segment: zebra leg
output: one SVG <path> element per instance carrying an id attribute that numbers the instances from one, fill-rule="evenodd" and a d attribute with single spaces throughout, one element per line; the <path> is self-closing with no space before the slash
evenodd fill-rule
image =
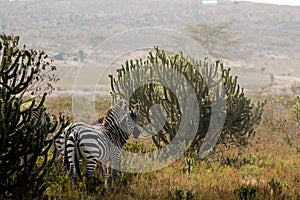
<path id="1" fill-rule="evenodd" d="M 108 163 L 106 162 L 102 162 L 102 172 L 104 179 L 104 187 L 107 188 L 108 176 L 109 175 L 108 170 L 108 166 L 107 168 Z"/>
<path id="2" fill-rule="evenodd" d="M 74 189 L 74 184 L 76 176 L 75 161 L 75 146 L 73 141 L 69 140 L 68 139 L 67 146 L 67 157 L 69 165 L 69 175 L 71 183 L 71 188 Z"/>
<path id="3" fill-rule="evenodd" d="M 87 180 L 86 185 L 86 189 L 88 193 L 91 193 L 95 191 L 95 188 L 93 184 L 93 177 L 94 171 L 96 167 L 97 161 L 96 159 L 92 159 L 87 162 L 87 167 L 85 175 Z"/>
<path id="4" fill-rule="evenodd" d="M 116 185 L 117 181 L 117 173 L 120 168 L 120 154 L 118 151 L 113 157 L 111 165 L 112 171 L 112 185 Z"/>
<path id="5" fill-rule="evenodd" d="M 103 168 L 102 165 L 103 165 L 100 161 L 99 164 L 100 170 L 100 174 L 103 178 L 104 176 Z"/>

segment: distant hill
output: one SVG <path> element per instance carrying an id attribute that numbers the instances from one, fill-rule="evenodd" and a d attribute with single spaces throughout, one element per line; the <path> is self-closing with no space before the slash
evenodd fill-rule
<path id="1" fill-rule="evenodd" d="M 300 23 L 300 7 L 268 5 L 243 2 L 220 1 L 217 5 L 204 5 L 200 0 L 189 0 L 185 1 L 179 0 L 145 0 L 141 1 L 135 0 L 122 1 L 118 0 L 107 1 L 101 0 L 51 0 L 47 1 L 20 1 L 16 2 L 6 1 L 0 1 L 0 31 L 9 34 L 21 35 L 21 43 L 26 43 L 28 47 L 46 50 L 49 54 L 61 53 L 65 54 L 66 62 L 57 62 L 63 66 L 70 65 L 67 58 L 73 59 L 80 52 L 84 55 L 89 54 L 93 49 L 100 42 L 113 35 L 133 28 L 152 27 L 163 27 L 179 31 L 183 31 L 187 26 L 203 22 L 213 23 L 226 22 L 232 22 L 231 30 L 234 36 L 240 40 L 238 45 L 223 53 L 225 64 L 233 68 L 233 72 L 239 75 L 241 85 L 250 90 L 258 90 L 266 88 L 263 92 L 288 92 L 290 85 L 298 81 L 300 74 L 300 47 L 299 43 Z"/>

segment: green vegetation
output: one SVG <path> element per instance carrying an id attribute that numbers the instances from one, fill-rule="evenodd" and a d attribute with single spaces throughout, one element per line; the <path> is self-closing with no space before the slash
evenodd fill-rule
<path id="1" fill-rule="evenodd" d="M 119 184 L 117 188 L 103 188 L 103 179 L 98 166 L 95 176 L 95 181 L 96 193 L 88 197 L 84 188 L 84 183 L 78 182 L 74 191 L 71 190 L 68 177 L 62 173 L 62 161 L 60 160 L 49 171 L 49 183 L 51 183 L 45 194 L 47 198 L 66 199 L 81 199 L 85 198 L 92 199 L 200 199 L 296 199 L 300 197 L 298 187 L 300 179 L 298 170 L 300 166 L 300 142 L 299 138 L 294 131 L 294 126 L 296 122 L 292 117 L 291 109 L 296 103 L 295 98 L 283 97 L 267 97 L 267 101 L 262 118 L 262 123 L 255 128 L 256 134 L 251 137 L 250 144 L 244 148 L 222 148 L 217 152 L 208 156 L 204 160 L 193 159 L 187 155 L 182 157 L 177 161 L 170 165 L 158 171 L 141 174 L 119 173 Z M 132 138 L 125 146 L 126 150 L 134 152 L 147 152 L 155 150 L 151 141 L 145 144 L 141 144 L 142 139 L 137 140 Z M 59 102 L 68 101 L 72 98 L 58 98 L 51 98 L 51 103 L 47 104 L 50 110 L 53 109 L 64 110 L 64 108 Z M 105 107 L 110 107 L 110 100 L 108 96 L 105 102 L 100 98 L 98 103 Z M 290 138 L 290 144 L 287 144 L 284 139 L 288 135 Z M 280 118 L 288 119 L 283 127 Z M 260 96 L 252 96 L 253 100 L 260 99 Z M 62 106 L 58 108 L 56 106 Z"/>
<path id="2" fill-rule="evenodd" d="M 240 200 L 246 200 L 254 198 L 256 193 L 256 186 L 243 186 L 239 187 L 234 190 L 234 194 L 239 197 Z"/>
<path id="3" fill-rule="evenodd" d="M 200 112 L 189 122 L 189 126 L 194 127 L 198 127 L 197 134 L 190 147 L 198 151 L 210 128 L 217 132 L 218 127 L 211 127 L 210 120 L 213 116 L 214 108 L 219 116 L 226 115 L 224 126 L 220 127 L 222 131 L 217 144 L 235 145 L 240 147 L 247 144 L 248 139 L 253 133 L 255 125 L 259 124 L 263 110 L 264 103 L 253 104 L 249 98 L 245 97 L 244 91 L 237 82 L 237 77 L 230 76 L 230 69 L 224 68 L 222 63 L 218 62 L 211 64 L 206 60 L 203 61 L 194 59 L 179 53 L 169 56 L 162 50 L 155 48 L 154 53 L 150 52 L 147 60 L 127 61 L 125 65 L 118 69 L 116 77 L 111 76 L 111 84 L 113 101 L 117 101 L 121 99 L 129 99 L 133 105 L 139 100 L 141 105 L 141 120 L 146 124 L 150 122 L 150 110 L 151 106 L 158 104 L 162 106 L 166 112 L 166 122 L 162 129 L 152 137 L 153 141 L 157 148 L 167 145 L 174 139 L 178 132 L 179 127 L 181 124 L 182 111 L 191 114 L 197 105 L 191 106 L 195 103 L 184 97 L 190 97 L 195 93 L 198 103 Z M 153 123 L 156 124 L 163 120 L 163 113 L 155 114 Z M 176 74 L 170 70 L 173 70 L 184 76 L 187 81 L 191 86 L 193 90 L 189 90 L 186 83 Z M 188 108 L 182 110 L 180 101 L 184 101 Z M 177 96 L 169 88 L 177 88 Z M 191 134 L 189 129 L 183 130 L 185 135 Z M 140 88 L 135 88 L 141 84 Z M 214 120 L 220 120 L 218 117 Z"/>
<path id="4" fill-rule="evenodd" d="M 0 178 L 0 198 L 27 199 L 36 197 L 42 195 L 49 184 L 46 180 L 48 167 L 55 161 L 56 151 L 51 152 L 51 146 L 54 138 L 48 136 L 59 134 L 66 125 L 62 116 L 58 119 L 52 118 L 46 114 L 44 105 L 45 97 L 53 88 L 51 84 L 57 80 L 55 76 L 49 75 L 51 71 L 55 70 L 55 67 L 51 65 L 45 53 L 33 50 L 19 49 L 18 46 L 19 37 L 0 35 L 0 98 Z M 37 98 L 40 93 L 43 93 L 43 97 Z"/>
<path id="5" fill-rule="evenodd" d="M 232 130 L 235 148 L 228 148 L 224 145 L 218 145 L 218 151 L 212 152 L 200 160 L 194 158 L 193 151 L 186 154 L 170 165 L 157 171 L 142 174 L 118 173 L 119 182 L 117 186 L 104 189 L 103 178 L 98 166 L 93 181 L 96 190 L 95 194 L 87 195 L 84 185 L 86 180 L 79 181 L 72 191 L 67 173 L 63 168 L 61 156 L 53 163 L 56 152 L 50 150 L 53 139 L 52 134 L 59 134 L 66 124 L 63 118 L 57 119 L 44 118 L 46 111 L 58 116 L 62 111 L 71 117 L 72 103 L 71 97 L 53 97 L 45 99 L 46 95 L 53 89 L 51 83 L 57 81 L 56 77 L 46 75 L 41 77 L 39 72 L 48 69 L 49 74 L 54 69 L 43 52 L 33 51 L 18 48 L 18 37 L 3 36 L 0 41 L 1 58 L 0 101 L 0 143 L 0 198 L 29 199 L 35 198 L 46 199 L 296 199 L 300 199 L 299 184 L 300 153 L 299 126 L 299 97 L 266 97 L 268 102 L 253 104 L 244 94 L 237 83 L 237 79 L 229 75 L 229 69 L 224 69 L 220 63 L 209 65 L 206 61 L 202 63 L 207 74 L 213 74 L 217 68 L 221 70 L 222 80 L 225 84 L 227 105 L 229 109 L 226 117 L 228 130 L 219 140 L 231 145 L 230 140 L 226 140 L 227 133 L 230 132 L 230 127 L 234 127 L 240 131 Z M 153 140 L 131 138 L 124 148 L 129 151 L 141 153 L 157 150 L 157 143 Z M 193 60 L 178 53 L 173 57 L 168 57 L 161 51 L 157 51 L 155 56 L 149 57 L 154 60 L 165 61 L 186 64 L 193 63 Z M 95 103 L 96 111 L 102 114 L 111 106 L 111 97 L 97 96 Z M 171 102 L 176 104 L 171 93 L 163 88 L 153 85 L 154 94 L 168 94 L 164 98 Z M 203 87 L 198 88 L 201 99 L 206 100 L 205 95 L 209 94 L 203 81 Z M 134 64 L 129 62 L 122 70 L 129 71 Z M 251 99 L 258 102 L 263 97 L 253 95 Z M 242 141 L 241 137 L 246 139 L 248 145 L 235 141 Z M 115 95 L 118 90 L 112 78 Z M 140 103 L 146 107 L 150 106 L 140 99 Z M 191 74 L 187 73 L 186 78 L 192 78 Z M 234 138 L 234 133 L 238 133 L 239 137 Z M 202 74 L 195 74 L 199 79 Z M 42 85 L 44 81 L 51 84 Z M 144 64 L 137 60 L 136 64 Z M 203 101 L 204 106 L 209 101 Z M 138 90 L 136 94 L 143 94 Z M 86 103 L 83 97 L 82 104 Z M 168 136 L 167 141 L 173 136 Z M 171 107 L 165 107 L 167 111 Z M 86 121 L 92 122 L 92 118 Z M 248 137 L 249 132 L 252 137 Z"/>
<path id="6" fill-rule="evenodd" d="M 295 131 L 297 135 L 299 135 L 300 121 L 300 96 L 296 96 L 294 105 L 292 107 L 290 111 L 292 116 L 292 119 L 290 120 L 295 121 Z"/>

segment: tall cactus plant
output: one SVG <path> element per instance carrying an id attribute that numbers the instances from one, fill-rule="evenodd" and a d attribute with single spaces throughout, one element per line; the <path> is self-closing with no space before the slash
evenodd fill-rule
<path id="1" fill-rule="evenodd" d="M 46 114 L 46 110 L 43 104 L 47 93 L 52 89 L 51 82 L 57 79 L 53 76 L 48 77 L 49 72 L 55 69 L 49 63 L 45 54 L 34 50 L 19 49 L 18 46 L 19 37 L 0 35 L 0 56 L 1 60 L 0 67 L 0 170 L 0 199 L 24 199 L 33 198 L 43 193 L 46 188 L 47 184 L 44 180 L 47 168 L 54 161 L 56 152 L 50 153 L 51 146 L 54 139 L 51 135 L 59 134 L 66 125 L 64 117 L 56 119 Z M 41 98 L 36 98 L 36 95 L 41 91 L 45 92 Z"/>
<path id="2" fill-rule="evenodd" d="M 178 78 L 176 74 L 169 73 L 168 69 L 172 69 L 184 76 L 193 89 L 196 94 L 199 105 L 190 105 L 186 111 L 191 113 L 195 106 L 199 106 L 199 112 L 200 120 L 191 121 L 190 126 L 198 127 L 197 133 L 191 145 L 194 149 L 199 150 L 208 131 L 212 114 L 212 108 L 219 98 L 224 97 L 226 104 L 226 109 L 220 108 L 218 112 L 225 114 L 225 122 L 220 136 L 218 140 L 218 144 L 225 143 L 240 145 L 246 144 L 248 138 L 253 132 L 254 125 L 259 123 L 262 115 L 264 104 L 259 102 L 255 105 L 245 96 L 243 89 L 237 84 L 237 77 L 230 76 L 230 68 L 224 68 L 222 63 L 218 61 L 211 65 L 206 58 L 203 61 L 194 59 L 180 52 L 169 56 L 162 50 L 157 47 L 149 53 L 147 60 L 132 60 L 128 61 L 117 70 L 117 76 L 110 75 L 111 80 L 112 100 L 116 101 L 123 98 L 130 99 L 131 103 L 134 104 L 140 101 L 141 107 L 140 115 L 144 123 L 149 123 L 149 111 L 152 105 L 159 104 L 163 107 L 167 115 L 163 128 L 154 135 L 152 137 L 154 144 L 159 148 L 168 144 L 175 137 L 180 124 L 181 110 L 178 100 L 181 100 L 165 85 L 180 85 L 180 94 L 185 97 L 189 97 L 191 91 L 187 89 L 186 84 L 178 82 Z M 162 113 L 157 115 L 153 120 L 161 121 Z M 143 85 L 139 86 L 142 81 Z M 184 99 L 188 102 L 188 98 Z"/>
<path id="3" fill-rule="evenodd" d="M 292 119 L 295 123 L 295 131 L 297 135 L 299 135 L 300 119 L 300 96 L 296 96 L 294 102 L 295 100 L 295 102 L 291 109 L 290 110 L 291 115 Z"/>

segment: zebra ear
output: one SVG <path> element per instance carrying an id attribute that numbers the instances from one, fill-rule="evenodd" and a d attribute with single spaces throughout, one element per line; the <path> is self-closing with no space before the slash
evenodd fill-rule
<path id="1" fill-rule="evenodd" d="M 130 110 L 129 109 L 125 101 L 124 100 L 120 100 L 117 104 L 118 106 L 122 108 L 122 110 L 126 111 Z"/>
<path id="2" fill-rule="evenodd" d="M 117 105 L 121 107 L 123 106 L 123 100 L 119 100 L 121 101 L 118 101 Z"/>
<path id="3" fill-rule="evenodd" d="M 133 113 L 137 114 L 139 112 L 140 108 L 139 104 L 137 104 L 134 109 L 133 112 Z"/>

